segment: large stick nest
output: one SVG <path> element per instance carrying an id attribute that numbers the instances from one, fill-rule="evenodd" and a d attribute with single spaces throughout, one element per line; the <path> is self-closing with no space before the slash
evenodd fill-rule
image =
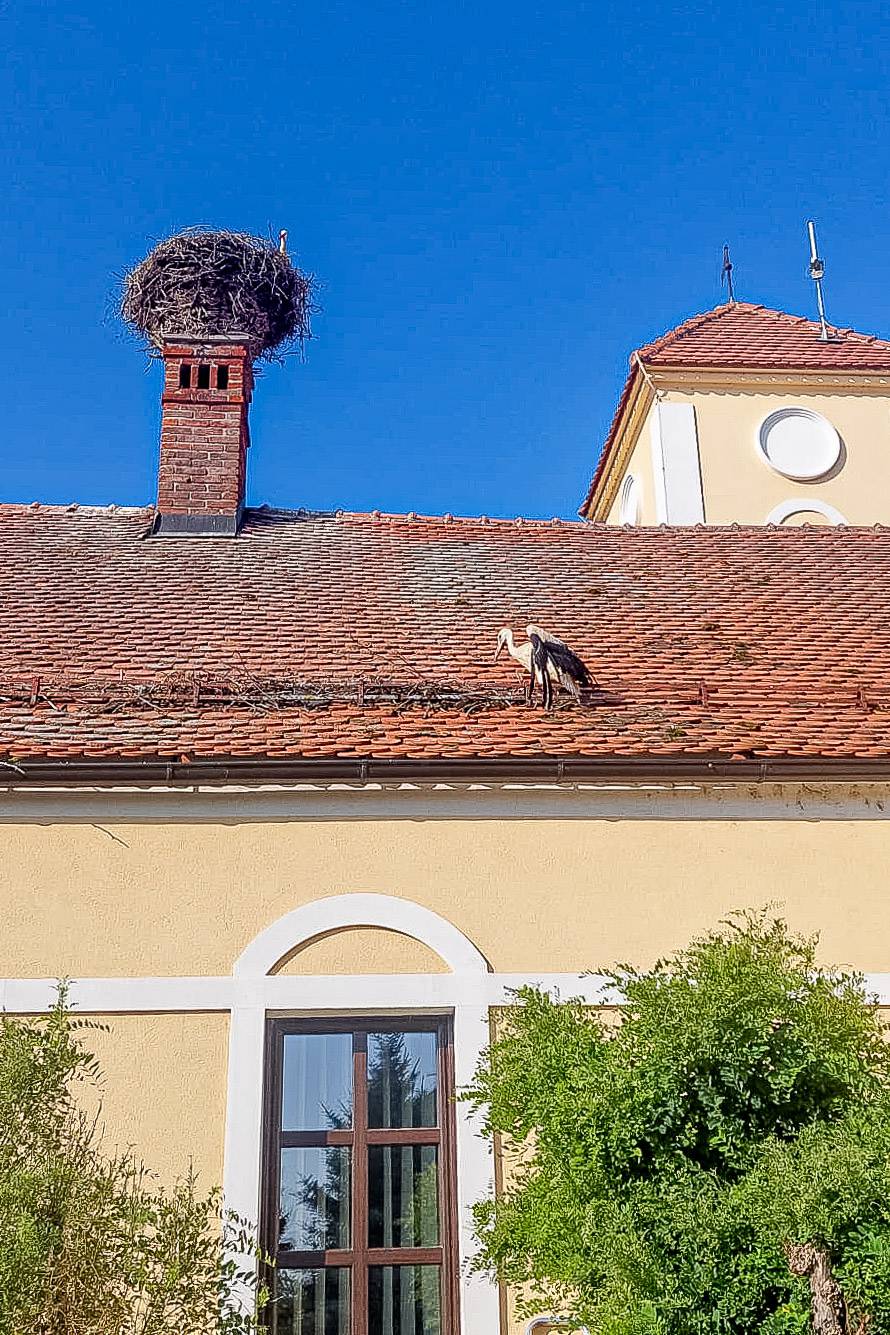
<path id="1" fill-rule="evenodd" d="M 157 348 L 175 337 L 239 336 L 248 340 L 253 358 L 275 358 L 311 337 L 310 318 L 314 310 L 314 278 L 300 271 L 273 242 L 247 234 L 216 230 L 188 229 L 161 242 L 123 280 L 119 308 L 122 319 L 136 333 Z"/>

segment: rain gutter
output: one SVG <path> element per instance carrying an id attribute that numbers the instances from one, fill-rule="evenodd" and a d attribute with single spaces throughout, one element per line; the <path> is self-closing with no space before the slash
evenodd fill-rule
<path id="1" fill-rule="evenodd" d="M 75 758 L 39 758 L 0 762 L 0 786 L 17 787 L 53 784 L 111 786 L 124 784 L 185 786 L 314 783 L 523 783 L 534 784 L 589 783 L 741 782 L 745 783 L 890 781 L 890 755 L 878 758 L 795 757 L 739 758 L 712 756 L 555 757 L 551 756 L 443 759 L 248 758 L 236 757 L 191 760 Z"/>

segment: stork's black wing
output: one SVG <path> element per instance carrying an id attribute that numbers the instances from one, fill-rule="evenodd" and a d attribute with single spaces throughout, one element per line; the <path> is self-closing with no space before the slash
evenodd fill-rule
<path id="1" fill-rule="evenodd" d="M 531 634 L 529 638 L 532 648 L 532 656 L 534 665 L 542 671 L 546 670 L 548 662 L 548 647 L 539 635 Z"/>
<path id="2" fill-rule="evenodd" d="M 542 647 L 547 656 L 557 669 L 563 672 L 581 686 L 591 688 L 595 685 L 588 669 L 581 659 L 566 646 L 563 642 L 555 640 L 548 640 Z"/>
<path id="3" fill-rule="evenodd" d="M 552 703 L 552 683 L 550 679 L 549 666 L 550 658 L 548 644 L 539 636 L 533 633 L 529 637 L 532 648 L 532 660 L 531 689 L 533 695 L 535 682 L 535 669 L 539 672 L 544 706 L 549 709 Z"/>

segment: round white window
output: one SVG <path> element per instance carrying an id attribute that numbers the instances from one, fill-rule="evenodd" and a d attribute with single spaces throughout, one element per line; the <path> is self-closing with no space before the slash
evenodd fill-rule
<path id="1" fill-rule="evenodd" d="M 622 524 L 637 525 L 639 520 L 640 496 L 639 484 L 633 474 L 628 474 L 625 478 L 621 489 L 619 511 L 619 519 Z"/>
<path id="2" fill-rule="evenodd" d="M 787 477 L 799 480 L 811 480 L 822 476 L 835 466 L 841 454 L 841 442 L 835 427 L 819 414 L 803 407 L 788 407 L 773 412 L 763 422 L 759 431 L 759 447 L 764 457 L 773 469 Z"/>

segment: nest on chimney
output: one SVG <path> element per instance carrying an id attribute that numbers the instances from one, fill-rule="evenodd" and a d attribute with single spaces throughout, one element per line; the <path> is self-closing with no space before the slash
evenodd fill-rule
<path id="1" fill-rule="evenodd" d="M 315 278 L 299 270 L 275 242 L 251 235 L 222 230 L 188 229 L 159 243 L 144 259 L 124 276 L 119 299 L 119 314 L 132 331 L 156 348 L 175 337 L 239 336 L 248 340 L 252 357 L 276 360 L 296 346 L 301 347 L 311 335 L 310 318 L 314 310 Z"/>

